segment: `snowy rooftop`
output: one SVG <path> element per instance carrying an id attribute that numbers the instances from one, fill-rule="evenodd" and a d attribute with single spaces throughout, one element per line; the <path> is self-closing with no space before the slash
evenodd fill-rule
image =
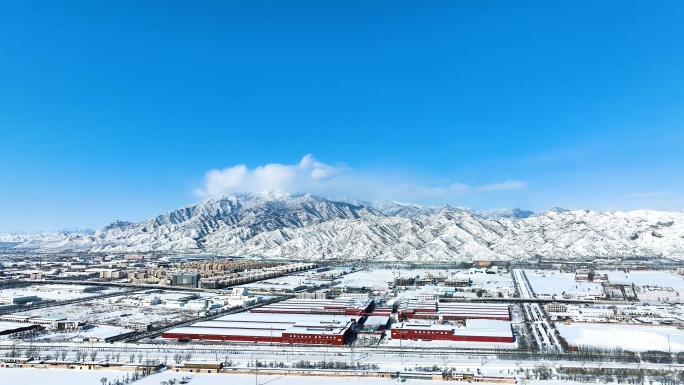
<path id="1" fill-rule="evenodd" d="M 2 333 L 18 329 L 34 326 L 33 324 L 24 323 L 10 322 L 0 321 L 0 333 Z"/>

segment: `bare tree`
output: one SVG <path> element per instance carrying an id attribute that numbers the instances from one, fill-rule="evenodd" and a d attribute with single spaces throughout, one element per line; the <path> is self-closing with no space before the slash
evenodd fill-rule
<path id="1" fill-rule="evenodd" d="M 96 358 L 98 354 L 97 351 L 93 351 L 90 353 L 90 357 L 91 361 L 95 361 L 95 357 Z"/>
<path id="2" fill-rule="evenodd" d="M 112 354 L 108 353 L 106 354 L 105 355 L 105 361 L 109 362 L 109 359 L 111 355 Z"/>
<path id="3" fill-rule="evenodd" d="M 185 361 L 190 361 L 192 357 L 192 356 L 191 352 L 187 352 L 185 355 Z"/>
<path id="4" fill-rule="evenodd" d="M 117 363 L 118 362 L 119 362 L 120 357 L 120 353 L 116 353 L 114 356 L 114 357 Z"/>
<path id="5" fill-rule="evenodd" d="M 138 355 L 138 362 L 141 363 L 142 361 L 143 356 L 140 352 Z"/>
<path id="6" fill-rule="evenodd" d="M 129 358 L 131 363 L 133 363 L 135 360 L 135 354 L 131 354 Z"/>
<path id="7" fill-rule="evenodd" d="M 107 380 L 109 380 L 105 377 L 102 377 L 100 380 L 100 383 L 101 381 L 102 385 L 106 385 L 107 384 Z"/>
<path id="8" fill-rule="evenodd" d="M 60 355 L 61 355 L 62 360 L 66 360 L 65 359 L 68 353 L 66 350 L 62 350 L 64 351 L 61 351 Z"/>

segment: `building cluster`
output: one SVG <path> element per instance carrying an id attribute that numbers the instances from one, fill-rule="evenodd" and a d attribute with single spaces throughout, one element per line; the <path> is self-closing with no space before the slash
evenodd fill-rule
<path id="1" fill-rule="evenodd" d="M 580 305 L 574 304 L 567 304 L 554 302 L 546 305 L 546 309 L 551 319 L 559 321 L 573 322 L 610 323 L 655 324 L 684 326 L 684 309 L 677 307 L 668 307 L 652 305 L 610 305 L 584 304 Z"/>
<path id="2" fill-rule="evenodd" d="M 24 305 L 31 304 L 35 302 L 38 302 L 42 300 L 41 298 L 35 295 L 9 295 L 5 296 L 0 296 L 0 305 Z"/>
<path id="3" fill-rule="evenodd" d="M 318 265 L 312 264 L 259 261 L 203 256 L 182 258 L 168 255 L 88 255 L 67 253 L 52 255 L 48 258 L 40 256 L 29 257 L 12 255 L 0 256 L 0 281 L 25 280 L 80 280 L 130 282 L 136 284 L 157 284 L 170 286 L 215 289 L 276 277 L 294 272 L 308 270 Z M 338 275 L 330 274 L 331 280 Z"/>
<path id="4" fill-rule="evenodd" d="M 106 287 L 102 286 L 90 285 L 74 285 L 52 284 L 48 284 L 44 285 L 33 285 L 29 288 L 33 291 L 44 292 L 54 292 L 77 293 L 91 293 L 106 290 Z"/>
<path id="5" fill-rule="evenodd" d="M 301 263 L 293 263 L 289 264 L 272 262 L 248 261 L 239 261 L 229 260 L 223 261 L 213 260 L 209 262 L 196 262 L 183 264 L 171 269 L 166 268 L 144 269 L 129 272 L 129 278 L 132 283 L 141 284 L 158 284 L 179 287 L 184 287 L 208 289 L 217 289 L 278 277 L 295 272 L 308 270 L 316 266 L 315 264 Z"/>
<path id="6" fill-rule="evenodd" d="M 225 341 L 282 343 L 291 344 L 318 344 L 341 345 L 351 342 L 357 333 L 364 331 L 370 333 L 382 333 L 389 324 L 389 316 L 375 315 L 369 316 L 375 305 L 373 300 L 351 300 L 347 299 L 325 300 L 306 300 L 292 299 L 273 304 L 251 309 L 249 313 L 242 313 L 223 316 L 212 321 L 200 322 L 187 327 L 170 330 L 162 334 L 162 338 Z"/>
<path id="7" fill-rule="evenodd" d="M 404 300 L 399 303 L 398 308 L 398 319 L 422 319 L 440 321 L 463 321 L 471 319 L 499 320 L 504 321 L 510 321 L 511 317 L 509 305 L 505 304 L 481 303 L 441 303 L 436 300 Z"/>
<path id="8" fill-rule="evenodd" d="M 0 317 L 0 322 L 7 322 L 25 325 L 30 324 L 29 328 L 33 328 L 33 326 L 40 326 L 48 330 L 63 331 L 70 331 L 81 330 L 87 325 L 82 322 L 71 320 L 61 317 L 39 316 L 35 317 L 31 316 L 17 315 L 5 315 Z"/>
<path id="9" fill-rule="evenodd" d="M 505 298 L 509 298 L 511 294 L 512 288 L 508 286 L 491 287 L 490 285 L 483 287 L 482 282 L 487 280 L 481 279 L 488 274 L 501 274 L 502 270 L 495 266 L 488 268 L 470 268 L 464 273 L 457 274 L 454 272 L 445 275 L 440 273 L 435 275 L 428 273 L 422 276 L 395 276 L 392 282 L 389 283 L 388 289 L 386 294 L 390 294 L 405 290 L 420 289 L 426 293 L 414 296 L 415 299 L 422 299 L 417 296 L 424 295 L 433 295 L 439 298 L 460 297 Z M 478 275 L 477 279 L 474 275 Z"/>
<path id="10" fill-rule="evenodd" d="M 155 289 L 142 291 L 122 297 L 117 299 L 115 303 L 125 306 L 141 307 L 141 308 L 158 306 L 192 312 L 199 314 L 214 310 L 218 310 L 225 307 L 229 308 L 241 306 L 247 306 L 261 302 L 262 298 L 257 296 L 249 295 L 246 288 L 238 287 L 225 291 L 225 294 L 209 296 L 201 296 L 197 293 L 179 292 L 171 292 Z"/>

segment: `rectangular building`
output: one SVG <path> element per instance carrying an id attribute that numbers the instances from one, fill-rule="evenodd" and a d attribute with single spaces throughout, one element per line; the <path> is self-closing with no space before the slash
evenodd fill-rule
<path id="1" fill-rule="evenodd" d="M 514 342 L 514 337 L 512 331 L 510 322 L 489 320 L 468 320 L 463 327 L 458 327 L 450 325 L 403 323 L 393 325 L 391 333 L 393 339 L 430 340 L 439 340 L 461 342 L 489 342 L 510 343 Z"/>
<path id="2" fill-rule="evenodd" d="M 324 344 L 341 345 L 345 343 L 356 320 L 348 317 L 280 314 L 264 314 L 243 313 L 224 316 L 212 321 L 200 322 L 187 327 L 173 329 L 162 334 L 162 338 L 187 338 L 201 340 L 256 342 L 281 343 Z"/>

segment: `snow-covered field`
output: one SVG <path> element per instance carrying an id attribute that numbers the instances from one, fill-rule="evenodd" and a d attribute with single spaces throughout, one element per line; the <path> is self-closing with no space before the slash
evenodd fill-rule
<path id="1" fill-rule="evenodd" d="M 671 287 L 681 294 L 680 296 L 684 295 L 684 276 L 680 276 L 666 271 L 631 271 L 627 273 L 622 271 L 614 270 L 612 271 L 598 271 L 597 274 L 607 274 L 610 282 L 617 283 L 624 283 L 629 284 L 634 283 L 635 285 L 644 286 L 648 285 L 650 286 Z"/>
<path id="2" fill-rule="evenodd" d="M 99 295 L 112 293 L 121 291 L 122 290 L 117 288 L 113 289 L 84 293 L 61 291 L 42 291 L 32 290 L 28 287 L 23 288 L 17 288 L 0 290 L 0 296 L 37 296 L 42 299 L 61 300 L 67 300 L 91 297 Z"/>
<path id="3" fill-rule="evenodd" d="M 381 344 L 382 346 L 393 347 L 411 348 L 432 347 L 445 347 L 456 348 L 479 349 L 514 349 L 518 347 L 517 342 L 511 343 L 491 343 L 473 342 L 451 341 L 444 341 L 436 340 L 428 341 L 401 339 L 385 339 Z"/>
<path id="4" fill-rule="evenodd" d="M 78 371 L 62 369 L 5 368 L 0 368 L 0 384 L 41 385 L 47 384 L 54 385 L 101 385 L 100 379 L 105 377 L 109 380 L 121 379 L 125 377 L 127 373 L 122 371 L 101 370 L 91 371 Z M 173 379 L 179 380 L 184 377 L 191 377 L 188 385 L 212 385 L 219 384 L 244 385 L 251 385 L 255 383 L 254 375 L 238 374 L 211 374 L 179 373 L 164 371 L 144 378 L 133 383 L 137 385 L 157 385 L 162 381 Z M 353 383 L 364 384 L 386 384 L 397 380 L 374 378 L 293 376 L 259 376 L 258 378 L 260 384 L 285 385 L 319 385 L 323 382 L 327 385 L 340 385 Z M 406 382 L 417 383 L 425 382 L 418 380 L 410 380 Z"/>
<path id="5" fill-rule="evenodd" d="M 678 287 L 684 289 L 684 276 L 679 276 L 675 274 L 664 271 L 630 271 L 626 273 L 618 270 L 613 270 L 609 271 L 597 271 L 596 274 L 607 274 L 610 282 L 619 283 L 625 283 L 643 286 L 644 285 L 654 285 L 669 287 Z"/>
<path id="6" fill-rule="evenodd" d="M 684 351 L 684 331 L 671 327 L 613 324 L 589 324 L 579 323 L 567 325 L 556 322 L 557 329 L 570 345 L 578 346 L 582 345 L 609 348 L 619 347 L 627 350 L 636 351 L 656 350 L 667 351 Z"/>
<path id="7" fill-rule="evenodd" d="M 506 287 L 513 288 L 513 281 L 511 276 L 509 273 L 505 274 L 480 274 L 460 274 L 457 276 L 463 276 L 471 279 L 472 283 L 472 286 L 480 287 L 484 289 L 491 290 L 496 289 L 502 287 Z"/>
<path id="8" fill-rule="evenodd" d="M 543 294 L 560 295 L 564 293 L 578 295 L 593 295 L 603 293 L 603 289 L 600 284 L 575 282 L 575 276 L 571 273 L 562 273 L 556 270 L 524 270 L 530 284 L 537 295 Z"/>

